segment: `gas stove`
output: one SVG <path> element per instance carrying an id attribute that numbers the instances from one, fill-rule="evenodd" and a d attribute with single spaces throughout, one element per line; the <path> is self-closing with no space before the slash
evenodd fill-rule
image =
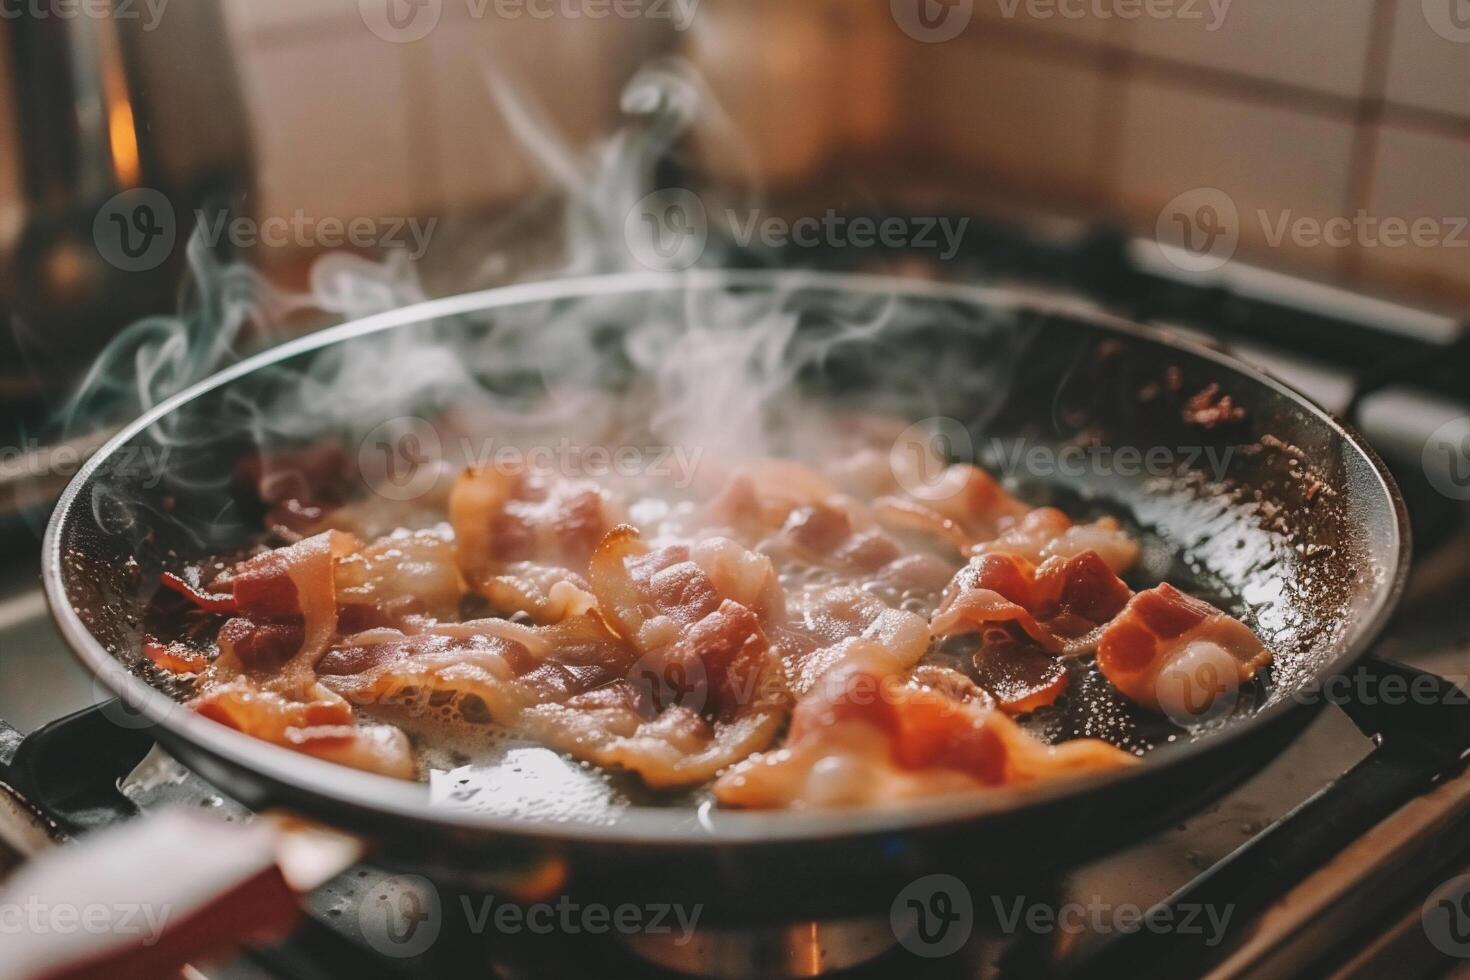
<path id="1" fill-rule="evenodd" d="M 1010 225 L 977 223 L 964 253 L 941 269 L 904 254 L 825 255 L 823 265 L 966 278 L 1080 296 L 1131 318 L 1194 334 L 1271 371 L 1359 425 L 1396 471 L 1414 517 L 1417 558 L 1403 609 L 1373 655 L 1325 697 L 1328 706 L 1265 769 L 1225 797 L 1154 837 L 1016 895 L 972 895 L 957 880 L 915 882 L 913 931 L 887 918 L 736 933 L 593 930 L 581 910 L 550 905 L 540 929 L 530 908 L 507 919 L 494 915 L 494 896 L 442 895 L 426 882 L 362 865 L 312 895 L 307 919 L 291 938 L 224 963 L 195 965 L 191 975 L 214 978 L 323 978 L 341 976 L 668 976 L 705 971 L 750 975 L 996 977 L 1156 975 L 1401 977 L 1444 973 L 1470 953 L 1470 847 L 1470 777 L 1461 770 L 1470 739 L 1470 630 L 1460 598 L 1470 584 L 1470 459 L 1440 458 L 1424 449 L 1442 424 L 1470 416 L 1470 406 L 1456 402 L 1470 358 L 1470 335 L 1456 319 L 1234 265 L 1209 285 L 1182 278 L 1148 246 L 1111 233 L 1069 227 L 1023 232 Z M 14 561 L 0 572 L 0 716 L 0 778 L 13 792 L 0 795 L 0 873 L 56 840 L 173 806 L 207 808 L 238 820 L 249 814 L 155 747 L 144 728 L 123 726 L 50 629 L 36 583 L 34 523 L 12 516 L 5 531 Z"/>

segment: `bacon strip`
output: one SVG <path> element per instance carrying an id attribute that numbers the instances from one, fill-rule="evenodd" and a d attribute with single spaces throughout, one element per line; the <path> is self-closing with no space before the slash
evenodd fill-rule
<path id="1" fill-rule="evenodd" d="M 367 771 L 402 779 L 415 779 L 417 772 L 409 741 L 401 731 L 387 726 L 357 727 L 352 709 L 343 699 L 316 684 L 303 701 L 264 688 L 244 677 L 216 687 L 189 704 L 202 716 L 262 740 Z"/>
<path id="2" fill-rule="evenodd" d="M 172 673 L 182 674 L 199 673 L 208 668 L 211 659 L 203 652 L 178 641 L 162 643 L 150 636 L 145 638 L 143 645 L 144 656 L 157 666 Z"/>
<path id="3" fill-rule="evenodd" d="M 1020 556 L 1039 566 L 1052 557 L 1072 558 L 1087 551 L 1093 551 L 1100 555 L 1114 572 L 1120 575 L 1131 569 L 1139 557 L 1140 547 L 1121 527 L 1116 519 L 1106 516 L 1088 524 L 1076 525 L 1064 512 L 1052 507 L 1042 507 L 1031 511 L 1016 524 L 992 540 L 975 546 L 971 552 L 975 554 L 998 552 Z"/>
<path id="4" fill-rule="evenodd" d="M 213 613 L 230 614 L 238 611 L 238 605 L 232 593 L 206 593 L 176 574 L 164 571 L 160 576 L 160 581 L 163 586 L 181 595 L 201 610 Z"/>
<path id="5" fill-rule="evenodd" d="M 921 494 L 907 497 L 891 495 L 880 498 L 873 503 L 880 522 L 891 529 L 924 533 L 965 553 L 979 543 L 993 538 L 1026 515 L 1028 508 L 1005 491 L 995 479 L 983 470 L 968 464 L 957 464 L 949 467 Z"/>
<path id="6" fill-rule="evenodd" d="M 1122 610 L 1132 593 L 1095 551 L 1085 551 L 1070 558 L 1053 557 L 1038 568 L 1021 557 L 993 552 L 978 555 L 957 574 L 930 626 L 937 637 L 984 631 L 992 625 L 1014 623 L 1043 648 L 1055 652 L 1082 652 L 1087 634 Z"/>
<path id="7" fill-rule="evenodd" d="M 447 526 L 434 529 L 394 532 L 338 559 L 333 573 L 337 602 L 346 607 L 370 608 L 382 614 L 385 621 L 398 622 L 407 616 L 423 615 L 435 619 L 448 619 L 457 615 L 462 592 L 451 534 Z"/>
<path id="8" fill-rule="evenodd" d="M 593 604 L 585 579 L 588 559 L 600 539 L 615 523 L 610 494 L 592 482 L 561 479 L 544 473 L 484 467 L 467 469 L 454 484 L 449 501 L 449 517 L 455 533 L 458 565 L 469 585 L 502 613 L 526 612 L 539 622 L 548 623 L 587 612 Z"/>
<path id="9" fill-rule="evenodd" d="M 1165 710 L 1164 700 L 1177 699 L 1179 708 L 1191 716 L 1201 716 L 1213 698 L 1250 681 L 1272 658 L 1272 653 L 1247 626 L 1204 601 L 1185 594 L 1167 583 L 1135 595 L 1120 615 L 1104 629 L 1098 643 L 1098 665 L 1103 675 L 1129 699 L 1152 710 Z M 1173 677 L 1177 691 L 1164 683 L 1166 677 Z"/>
<path id="10" fill-rule="evenodd" d="M 977 703 L 957 701 L 938 688 L 903 681 L 901 675 L 883 674 L 857 662 L 828 676 L 819 689 L 797 705 L 785 747 L 744 761 L 715 782 L 714 792 L 723 805 L 748 808 L 853 806 L 875 804 L 1023 784 L 1131 765 L 1134 758 L 1104 742 L 1083 738 L 1051 747 L 1026 734 L 1003 714 Z"/>
<path id="11" fill-rule="evenodd" d="M 399 711 L 431 711 L 441 695 L 459 704 L 463 720 L 491 721 L 517 730 L 582 760 L 637 772 L 651 787 L 695 785 L 768 744 L 785 721 L 784 692 L 763 668 L 769 652 L 752 613 L 730 601 L 700 619 L 682 641 L 658 657 L 642 657 L 589 616 L 534 630 L 544 643 L 526 646 L 507 636 L 482 633 L 463 636 L 428 634 L 360 647 L 344 646 L 331 651 L 321 664 L 323 683 L 355 704 Z M 483 716 L 463 712 L 467 698 Z"/>
<path id="12" fill-rule="evenodd" d="M 791 691 L 800 697 L 813 689 L 824 675 L 848 661 L 882 659 L 890 672 L 903 672 L 913 668 L 931 645 L 928 623 L 920 616 L 888 607 L 879 599 L 861 590 L 840 586 L 803 594 L 788 625 L 777 633 Z"/>

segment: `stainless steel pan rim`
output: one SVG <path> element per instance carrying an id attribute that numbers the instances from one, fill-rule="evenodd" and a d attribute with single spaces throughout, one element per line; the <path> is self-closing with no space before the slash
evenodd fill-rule
<path id="1" fill-rule="evenodd" d="M 1369 468 L 1392 507 L 1391 552 L 1383 556 L 1388 582 L 1363 613 L 1363 626 L 1350 654 L 1318 667 L 1319 682 L 1341 671 L 1366 650 L 1385 626 L 1401 593 L 1410 557 L 1408 517 L 1396 486 L 1377 456 L 1351 430 L 1302 395 L 1260 371 L 1196 342 L 1105 314 L 1086 304 L 994 288 L 842 273 L 701 270 L 682 273 L 632 273 L 530 283 L 433 300 L 325 329 L 250 357 L 165 400 L 118 433 L 81 468 L 60 497 L 43 539 L 42 563 L 45 592 L 58 628 L 79 660 L 113 692 L 162 729 L 166 740 L 177 739 L 275 783 L 304 787 L 343 806 L 452 830 L 570 842 L 629 843 L 664 846 L 785 842 L 902 831 L 974 820 L 1077 794 L 1106 783 L 1122 785 L 1165 768 L 1187 765 L 1204 750 L 1235 741 L 1298 708 L 1289 698 L 1267 706 L 1244 723 L 1230 725 L 1204 739 L 1158 749 L 1141 766 L 1111 774 L 889 808 L 816 812 L 696 812 L 638 807 L 609 823 L 545 822 L 430 806 L 425 787 L 346 768 L 262 742 L 196 715 L 127 670 L 94 638 L 68 599 L 63 578 L 62 534 L 78 495 L 105 460 L 154 423 L 208 391 L 287 358 L 358 337 L 432 319 L 544 301 L 662 291 L 728 288 L 812 288 L 868 294 L 904 294 L 996 308 L 1055 313 L 1149 341 L 1161 341 L 1256 381 L 1303 407 L 1339 434 Z"/>

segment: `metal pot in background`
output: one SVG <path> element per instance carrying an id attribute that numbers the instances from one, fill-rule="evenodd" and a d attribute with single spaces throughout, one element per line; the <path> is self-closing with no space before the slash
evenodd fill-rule
<path id="1" fill-rule="evenodd" d="M 11 417 L 25 416 L 51 385 L 60 389 L 91 362 L 116 331 L 141 316 L 173 310 L 193 211 L 202 206 L 239 209 L 252 183 L 246 115 L 222 11 L 215 0 L 159 5 L 114 2 L 107 5 L 27 5 L 0 18 L 0 169 L 0 347 L 0 403 Z"/>

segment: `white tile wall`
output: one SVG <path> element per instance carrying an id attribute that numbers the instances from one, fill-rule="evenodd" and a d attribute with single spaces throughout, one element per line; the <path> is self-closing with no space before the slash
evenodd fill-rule
<path id="1" fill-rule="evenodd" d="M 908 93 L 918 124 L 915 129 L 932 146 L 957 162 L 983 171 L 977 178 L 1022 184 L 1035 188 L 1053 187 L 1068 197 L 1090 197 L 1101 177 L 1097 152 L 1101 127 L 1103 86 L 1088 65 L 1031 57 L 991 43 L 968 40 L 962 57 L 926 58 L 909 65 Z"/>
<path id="2" fill-rule="evenodd" d="M 1367 245 L 1359 248 L 1356 257 L 1368 277 L 1399 288 L 1456 293 L 1470 300 L 1470 199 L 1470 136 L 1458 138 L 1442 134 L 1390 125 L 1381 129 L 1367 208 L 1369 214 L 1380 221 L 1393 217 L 1411 223 L 1418 219 L 1430 219 L 1439 226 L 1438 243 L 1430 244 L 1427 225 L 1420 243 Z"/>
<path id="3" fill-rule="evenodd" d="M 631 71 L 623 49 L 636 46 L 640 25 L 583 20 L 558 23 L 529 19 L 510 21 L 466 19 L 435 32 L 429 40 L 430 104 L 420 108 L 431 117 L 443 186 L 440 206 L 448 209 L 500 203 L 552 178 L 547 164 L 518 137 L 496 96 L 519 108 L 508 110 L 531 125 L 536 137 L 579 166 L 581 153 L 599 136 L 617 125 L 619 97 Z M 574 71 L 576 84 L 563 84 Z"/>
<path id="4" fill-rule="evenodd" d="M 1234 72 L 1251 77 L 1299 85 L 1339 95 L 1356 96 L 1361 88 L 1375 0 L 1215 0 L 1214 9 L 1224 11 L 1218 18 L 1209 0 L 1188 3 L 1178 0 L 1160 9 L 1193 10 L 1200 13 L 1200 19 L 1142 16 L 1133 23 L 1132 44 L 1141 52 L 1190 64 Z M 1417 6 L 1418 0 L 1403 0 Z"/>
<path id="5" fill-rule="evenodd" d="M 1470 42 L 1457 42 L 1444 37 L 1432 30 L 1420 0 L 1400 0 L 1396 8 L 1386 94 L 1390 101 L 1407 106 L 1438 111 L 1470 120 Z"/>
<path id="6" fill-rule="evenodd" d="M 1127 22 L 1115 17 L 1097 16 L 1097 7 L 1089 0 L 1043 0 L 974 0 L 974 10 L 977 23 L 1000 22 L 1039 32 L 1098 42 L 1102 41 L 1118 32 Z"/>
<path id="7" fill-rule="evenodd" d="M 259 214 L 290 215 L 297 206 L 314 215 L 341 217 L 412 215 L 423 205 L 406 127 L 405 78 L 402 47 L 386 45 L 371 35 L 349 32 L 334 38 L 265 47 L 247 47 L 240 56 L 246 98 L 250 104 L 258 160 Z"/>
<path id="8" fill-rule="evenodd" d="M 363 27 L 358 0 L 225 0 L 224 5 L 228 15 L 237 31 L 244 33 L 275 31 L 285 34 L 308 25 L 330 24 Z"/>
<path id="9" fill-rule="evenodd" d="M 1348 178 L 1354 126 L 1348 121 L 1318 117 L 1267 103 L 1248 103 L 1217 94 L 1188 90 L 1151 80 L 1137 80 L 1128 86 L 1119 143 L 1120 151 L 1112 197 L 1122 204 L 1139 229 L 1151 234 L 1163 207 L 1176 196 L 1195 188 L 1212 187 L 1224 191 L 1233 201 L 1239 214 L 1241 251 L 1327 272 L 1342 263 L 1342 256 L 1329 249 L 1296 247 L 1287 240 L 1273 246 L 1258 212 L 1265 210 L 1272 229 L 1288 209 L 1292 220 L 1303 217 L 1320 220 L 1343 214 L 1348 200 Z"/>
<path id="10" fill-rule="evenodd" d="M 1123 213 L 1146 235 L 1169 198 L 1194 186 L 1221 186 L 1242 214 L 1242 255 L 1333 275 L 1361 272 L 1373 281 L 1470 294 L 1470 264 L 1443 249 L 1385 253 L 1268 244 L 1257 211 L 1325 219 L 1364 208 L 1453 212 L 1465 198 L 1469 133 L 1453 120 L 1470 120 L 1470 45 L 1446 40 L 1428 28 L 1423 4 L 1465 0 L 1394 0 L 1394 18 L 1374 15 L 1385 0 L 1177 0 L 1173 9 L 1200 10 L 1202 19 L 1097 16 L 1135 8 L 1120 0 L 978 0 L 968 31 L 950 42 L 921 45 L 898 31 L 886 0 L 700 0 L 698 27 L 683 39 L 725 112 L 723 136 L 713 113 L 700 126 L 698 142 L 713 173 L 744 182 L 755 172 L 768 188 L 807 181 L 827 167 L 890 152 L 900 161 L 927 154 L 940 172 L 966 174 L 964 191 L 1052 204 L 1099 203 Z M 240 37 L 266 213 L 288 213 L 296 206 L 347 215 L 440 212 L 512 202 L 542 178 L 511 139 L 485 88 L 487 67 L 522 81 L 555 130 L 576 145 L 612 128 L 616 94 L 664 24 L 473 19 L 464 0 L 445 0 L 441 24 L 428 39 L 408 45 L 389 44 L 367 32 L 356 0 L 225 0 Z M 1385 86 L 1388 103 L 1380 139 L 1367 138 L 1372 115 L 1358 112 L 1373 31 L 1391 25 Z M 1307 90 L 1252 88 L 1229 84 L 1231 77 Z"/>

